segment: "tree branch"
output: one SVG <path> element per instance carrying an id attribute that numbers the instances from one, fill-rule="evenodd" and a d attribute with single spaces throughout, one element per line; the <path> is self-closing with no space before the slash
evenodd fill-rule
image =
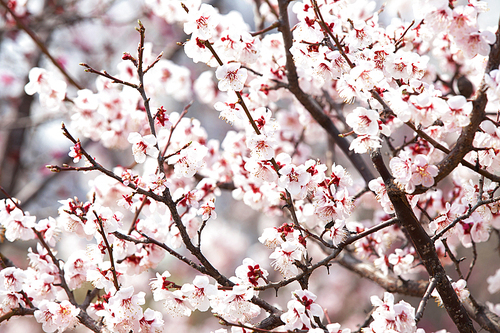
<path id="1" fill-rule="evenodd" d="M 442 298 L 443 304 L 449 315 L 461 333 L 469 333 L 476 332 L 472 324 L 471 320 L 453 288 L 441 263 L 435 249 L 434 244 L 414 214 L 404 192 L 398 186 L 383 161 L 380 151 L 372 151 L 371 156 L 374 166 L 380 174 L 384 181 L 388 196 L 393 205 L 401 227 L 403 228 L 410 239 L 430 277 L 436 279 L 437 284 L 436 288 Z"/>
<path id="2" fill-rule="evenodd" d="M 311 115 L 321 127 L 325 130 L 344 153 L 356 168 L 366 183 L 375 178 L 367 165 L 360 155 L 355 153 L 349 149 L 350 143 L 344 138 L 338 137 L 341 133 L 334 124 L 332 120 L 328 115 L 324 113 L 322 107 L 310 96 L 302 91 L 299 86 L 297 73 L 293 58 L 290 49 L 293 44 L 293 40 L 288 17 L 288 0 L 279 0 L 279 13 L 280 25 L 277 29 L 282 33 L 283 37 L 286 54 L 286 68 L 290 91 Z"/>

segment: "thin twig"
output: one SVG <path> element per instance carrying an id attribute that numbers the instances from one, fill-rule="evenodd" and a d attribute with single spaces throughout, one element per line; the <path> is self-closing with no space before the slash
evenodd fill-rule
<path id="1" fill-rule="evenodd" d="M 110 261 L 111 266 L 110 269 L 112 273 L 113 277 L 113 283 L 117 292 L 120 288 L 120 286 L 118 282 L 118 277 L 116 271 L 115 264 L 112 247 L 110 245 L 107 239 L 107 236 L 105 231 L 104 230 L 102 219 L 94 210 L 93 212 L 98 222 L 99 229 L 99 233 L 100 233 L 102 237 L 106 247 Z"/>
<path id="2" fill-rule="evenodd" d="M 430 299 L 431 295 L 435 288 L 437 284 L 437 279 L 433 278 L 430 279 L 430 282 L 425 293 L 420 302 L 415 316 L 415 323 L 418 323 L 422 317 L 424 311 L 429 299 Z"/>
<path id="3" fill-rule="evenodd" d="M 447 243 L 447 239 L 445 238 L 441 240 L 445 248 L 445 250 L 449 257 L 452 261 L 457 272 L 461 280 L 462 279 L 464 278 L 460 268 L 460 262 L 464 260 L 463 258 L 459 259 L 457 259 L 450 249 L 448 244 Z"/>
<path id="4" fill-rule="evenodd" d="M 19 27 L 27 33 L 39 48 L 61 72 L 65 76 L 69 83 L 75 87 L 80 90 L 83 89 L 69 74 L 66 70 L 51 54 L 45 45 L 30 27 L 28 27 L 4 1 L 0 0 L 0 4 L 5 8 L 14 19 Z"/>
<path id="5" fill-rule="evenodd" d="M 477 251 L 475 242 L 472 240 L 471 240 L 473 252 L 473 257 L 469 267 L 469 270 L 467 275 L 465 278 L 466 281 L 468 281 L 471 275 L 477 259 Z"/>
<path id="6" fill-rule="evenodd" d="M 250 33 L 253 37 L 263 34 L 276 28 L 279 27 L 280 23 L 279 21 L 276 21 L 268 27 L 263 29 L 262 30 Z"/>

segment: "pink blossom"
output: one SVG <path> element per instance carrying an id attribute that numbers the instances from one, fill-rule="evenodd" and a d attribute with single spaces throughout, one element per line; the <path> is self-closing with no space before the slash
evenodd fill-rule
<path id="1" fill-rule="evenodd" d="M 411 167 L 412 175 L 407 186 L 407 188 L 410 193 L 413 192 L 415 185 L 422 185 L 425 187 L 431 187 L 434 183 L 434 178 L 438 173 L 438 168 L 434 165 L 429 164 L 428 159 L 425 155 L 418 154 L 420 155 L 415 156 L 414 162 Z"/>
<path id="2" fill-rule="evenodd" d="M 158 195 L 162 195 L 164 191 L 172 185 L 170 180 L 166 178 L 164 174 L 162 173 L 158 173 L 160 174 L 151 174 L 147 175 L 144 179 L 144 181 L 148 189 L 152 191 L 156 194 Z"/>
<path id="3" fill-rule="evenodd" d="M 218 102 L 214 104 L 214 108 L 218 111 L 220 112 L 220 113 L 219 117 L 223 119 L 228 123 L 232 124 L 236 122 L 238 120 L 244 119 L 244 113 L 243 109 L 240 104 L 236 102 L 232 103 L 228 102 Z"/>
<path id="4" fill-rule="evenodd" d="M 450 130 L 450 131 L 456 128 L 459 129 L 468 125 L 470 121 L 469 116 L 472 111 L 472 102 L 468 102 L 464 96 L 459 95 L 451 97 L 446 101 L 449 107 L 449 112 L 444 113 L 441 118 L 445 123 Z"/>
<path id="5" fill-rule="evenodd" d="M 262 134 L 258 135 L 253 133 L 246 139 L 247 146 L 251 151 L 252 157 L 253 157 L 259 160 L 269 160 L 274 157 L 274 147 L 276 146 L 276 142 L 273 137 Z"/>
<path id="6" fill-rule="evenodd" d="M 380 138 L 376 136 L 366 135 L 358 135 L 357 138 L 352 141 L 350 145 L 349 150 L 354 150 L 354 152 L 359 154 L 363 154 L 375 149 L 383 147 L 381 145 L 381 140 Z"/>
<path id="7" fill-rule="evenodd" d="M 247 33 L 242 33 L 241 37 L 242 41 L 239 45 L 238 50 L 239 48 L 239 54 L 237 58 L 244 63 L 253 63 L 257 61 L 260 54 L 261 42 L 259 38 L 253 37 Z"/>
<path id="8" fill-rule="evenodd" d="M 156 138 L 152 135 L 141 136 L 138 132 L 130 133 L 127 140 L 132 144 L 132 150 L 134 158 L 137 163 L 144 163 L 146 159 L 146 155 L 157 158 L 159 154 L 159 150 L 155 147 L 156 143 Z"/>
<path id="9" fill-rule="evenodd" d="M 378 135 L 379 131 L 379 123 L 378 125 L 379 116 L 378 112 L 374 110 L 369 110 L 362 107 L 357 107 L 353 112 L 346 116 L 346 120 L 347 124 L 352 127 L 355 133 L 359 135 L 364 135 L 362 134 L 371 135 Z"/>
<path id="10" fill-rule="evenodd" d="M 11 242 L 15 241 L 17 239 L 26 240 L 35 239 L 35 234 L 33 230 L 35 226 L 36 217 L 34 216 L 25 215 L 19 210 L 13 210 L 6 220 L 0 222 L 5 229 L 5 238 Z"/>
<path id="11" fill-rule="evenodd" d="M 260 265 L 253 260 L 249 258 L 245 258 L 242 265 L 237 267 L 235 271 L 236 276 L 242 280 L 249 283 L 253 286 L 265 285 L 268 274 L 267 270 L 263 269 Z"/>
<path id="12" fill-rule="evenodd" d="M 215 312 L 221 314 L 226 320 L 246 322 L 260 314 L 261 308 L 250 302 L 255 294 L 253 288 L 245 284 L 238 283 L 233 286 L 232 290 L 228 291 L 223 299 L 221 304 L 214 309 Z"/>
<path id="13" fill-rule="evenodd" d="M 87 272 L 91 267 L 96 268 L 95 265 L 90 262 L 90 259 L 87 255 L 85 250 L 80 250 L 72 253 L 67 260 L 64 265 L 65 278 L 68 284 L 68 287 L 73 290 L 79 288 L 87 279 Z"/>
<path id="14" fill-rule="evenodd" d="M 38 306 L 38 310 L 34 311 L 34 316 L 37 321 L 42 324 L 42 327 L 45 332 L 53 332 L 57 330 L 62 331 L 74 325 L 78 322 L 77 316 L 81 310 L 70 303 L 69 301 L 65 300 L 59 303 L 43 300 Z"/>
<path id="15" fill-rule="evenodd" d="M 165 291 L 165 296 L 164 307 L 168 314 L 175 317 L 184 316 L 189 317 L 194 309 L 193 305 L 190 303 L 189 299 L 185 296 L 181 290 L 177 290 L 173 291 Z"/>
<path id="16" fill-rule="evenodd" d="M 497 269 L 497 270 L 494 275 L 488 277 L 487 279 L 488 287 L 488 291 L 491 293 L 489 294 L 493 294 L 499 291 L 500 289 L 500 269 Z"/>
<path id="17" fill-rule="evenodd" d="M 334 246 L 338 246 L 341 243 L 348 237 L 348 233 L 345 228 L 345 224 L 344 220 L 335 220 L 335 222 L 327 231 L 325 235 L 327 239 L 331 241 Z"/>
<path id="18" fill-rule="evenodd" d="M 73 99 L 73 101 L 76 107 L 82 110 L 94 110 L 98 109 L 99 105 L 98 95 L 93 93 L 90 89 L 83 89 L 77 91 L 77 97 Z"/>
<path id="19" fill-rule="evenodd" d="M 66 95 L 67 84 L 64 81 L 54 78 L 52 74 L 41 68 L 34 67 L 30 71 L 29 76 L 30 82 L 25 87 L 25 91 L 28 95 L 32 95 L 35 93 L 39 94 L 41 104 L 49 109 L 54 111 L 59 109 Z"/>
<path id="20" fill-rule="evenodd" d="M 213 199 L 206 202 L 206 203 L 201 206 L 197 213 L 203 217 L 201 218 L 205 221 L 211 218 L 214 219 L 218 218 L 217 217 L 217 213 L 215 211 L 215 202 L 214 204 L 215 199 Z"/>
<path id="21" fill-rule="evenodd" d="M 198 37 L 204 40 L 211 38 L 220 19 L 217 10 L 213 6 L 204 3 L 200 6 L 199 10 L 192 10 L 189 12 L 187 20 L 184 24 L 184 30 L 186 34 L 193 34 L 192 38 Z"/>
<path id="22" fill-rule="evenodd" d="M 251 173 L 256 178 L 269 182 L 275 181 L 279 177 L 273 166 L 271 162 L 266 160 L 262 160 L 248 159 L 245 164 L 244 168 Z"/>
<path id="23" fill-rule="evenodd" d="M 204 40 L 198 37 L 194 37 L 196 38 L 192 38 L 184 44 L 184 51 L 187 56 L 192 59 L 194 63 L 202 62 L 207 64 L 212 67 L 216 67 L 218 65 L 210 50 L 206 46 Z"/>
<path id="24" fill-rule="evenodd" d="M 22 291 L 23 284 L 27 281 L 27 274 L 21 269 L 13 267 L 5 267 L 0 272 L 0 289 L 10 292 L 18 292 Z"/>
<path id="25" fill-rule="evenodd" d="M 140 326 L 140 332 L 145 333 L 154 333 L 163 331 L 164 326 L 164 322 L 162 313 L 158 311 L 155 311 L 149 308 L 144 311 L 144 317 L 139 320 Z"/>
<path id="26" fill-rule="evenodd" d="M 486 56 L 490 53 L 490 44 L 494 43 L 496 39 L 495 35 L 491 32 L 486 30 L 481 32 L 472 32 L 468 34 L 464 34 L 462 38 L 458 42 L 460 45 L 462 50 L 467 58 L 472 58 L 477 55 Z"/>
<path id="27" fill-rule="evenodd" d="M 292 292 L 292 300 L 289 301 L 287 305 L 288 311 L 282 314 L 281 317 L 282 321 L 285 322 L 285 329 L 289 330 L 293 330 L 298 328 L 301 329 L 305 326 L 306 328 L 311 329 L 314 323 L 313 318 L 317 317 L 321 319 L 323 316 L 323 310 L 319 304 L 315 303 L 317 296 L 307 290 L 296 290 Z"/>
<path id="28" fill-rule="evenodd" d="M 49 217 L 46 219 L 39 220 L 36 224 L 34 228 L 41 234 L 45 242 L 50 246 L 55 247 L 58 236 L 60 231 L 58 227 L 57 222 L 53 217 Z"/>
<path id="29" fill-rule="evenodd" d="M 171 281 L 167 280 L 171 275 L 169 271 L 164 271 L 161 275 L 158 273 L 156 273 L 156 278 L 153 278 L 150 283 L 151 290 L 153 291 L 153 297 L 155 301 L 158 301 L 166 299 L 166 290 L 167 292 L 171 286 L 172 288 L 175 284 Z"/>
<path id="30" fill-rule="evenodd" d="M 104 321 L 108 329 L 115 332 L 124 333 L 132 331 L 138 331 L 140 326 L 139 320 L 143 317 L 143 312 L 141 307 L 145 302 L 145 292 L 140 292 L 134 295 L 134 289 L 133 285 L 128 287 L 123 287 L 114 294 L 104 305 L 104 310 L 97 311 L 97 315 L 104 317 Z"/>
<path id="31" fill-rule="evenodd" d="M 398 157 L 394 157 L 390 160 L 389 165 L 393 175 L 398 182 L 405 184 L 409 181 L 412 175 L 412 169 L 411 171 L 412 161 L 412 157 L 408 151 L 402 151 Z"/>
<path id="32" fill-rule="evenodd" d="M 298 270 L 294 263 L 297 259 L 299 262 L 302 258 L 302 251 L 298 244 L 290 241 L 287 241 L 280 245 L 282 246 L 276 248 L 274 252 L 268 257 L 275 260 L 271 264 L 274 268 L 282 273 L 285 278 L 289 278 L 298 274 Z"/>
<path id="33" fill-rule="evenodd" d="M 167 112 L 164 108 L 162 105 L 160 108 L 159 107 L 155 116 L 155 123 L 161 126 L 162 127 L 171 128 L 173 125 L 171 121 L 169 119 L 169 115 L 165 112 Z"/>
<path id="34" fill-rule="evenodd" d="M 412 267 L 414 259 L 414 256 L 410 254 L 405 254 L 403 250 L 399 249 L 395 249 L 395 253 L 391 253 L 388 257 L 388 259 L 389 263 L 393 265 L 393 269 L 395 274 L 397 275 L 401 275 L 410 272 L 410 270 L 414 267 Z"/>
<path id="35" fill-rule="evenodd" d="M 189 299 L 189 302 L 192 306 L 200 311 L 207 311 L 210 305 L 209 299 L 217 294 L 217 286 L 209 284 L 209 278 L 206 276 L 197 275 L 193 281 L 193 284 L 184 284 L 181 289 L 182 293 Z"/>
<path id="36" fill-rule="evenodd" d="M 385 188 L 385 185 L 381 177 L 371 180 L 368 184 L 368 185 L 371 191 L 375 192 L 377 201 L 380 203 L 383 209 L 387 214 L 391 214 L 394 213 L 394 208 L 387 194 L 387 192 Z"/>
<path id="37" fill-rule="evenodd" d="M 75 145 L 70 148 L 70 153 L 69 151 L 68 156 L 72 157 L 74 163 L 78 163 L 83 156 L 81 149 L 81 145 L 79 141 L 75 144 Z"/>
<path id="38" fill-rule="evenodd" d="M 122 223 L 123 214 L 120 212 L 113 212 L 109 207 L 105 207 L 95 204 L 89 211 L 86 216 L 87 221 L 83 227 L 86 234 L 95 236 L 101 232 L 101 226 L 105 233 L 111 233 L 117 230 Z"/>
<path id="39" fill-rule="evenodd" d="M 204 159 L 208 152 L 208 148 L 195 142 L 193 142 L 188 148 L 182 149 L 179 153 L 172 156 L 166 161 L 170 164 L 174 164 L 175 175 L 177 178 L 186 177 L 191 177 L 205 165 Z"/>
<path id="40" fill-rule="evenodd" d="M 247 70 L 244 68 L 240 68 L 242 64 L 235 62 L 219 66 L 216 71 L 216 76 L 219 81 L 218 87 L 222 91 L 234 90 L 235 91 L 240 91 L 242 90 L 247 79 Z"/>

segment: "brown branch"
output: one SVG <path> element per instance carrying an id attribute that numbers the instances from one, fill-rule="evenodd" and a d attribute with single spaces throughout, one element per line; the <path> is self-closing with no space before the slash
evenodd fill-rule
<path id="1" fill-rule="evenodd" d="M 491 180 L 496 182 L 500 182 L 500 176 L 491 173 L 483 169 L 479 168 L 473 164 L 467 161 L 462 157 L 458 158 L 451 155 L 452 151 L 437 141 L 429 135 L 422 130 L 418 128 L 411 122 L 404 123 L 413 130 L 418 136 L 422 138 L 428 142 L 436 148 L 448 155 L 441 163 L 449 158 L 455 159 L 457 158 L 460 161 L 456 165 L 461 164 L 466 167 L 475 172 Z M 394 113 L 393 111 L 376 91 L 371 91 L 372 95 L 383 107 L 385 112 Z M 429 189 L 420 185 L 418 185 L 412 194 L 420 194 L 425 192 Z M 434 178 L 436 184 L 441 180 L 447 175 L 438 176 Z M 467 152 L 472 149 L 472 141 L 471 143 Z M 394 151 L 398 151 L 401 149 L 399 148 Z"/>
<path id="2" fill-rule="evenodd" d="M 432 293 L 436 286 L 437 281 L 433 278 L 431 278 L 431 280 L 425 292 L 425 293 L 420 302 L 415 316 L 415 322 L 418 323 L 422 317 L 426 306 L 428 301 L 430 298 Z"/>
<path id="3" fill-rule="evenodd" d="M 434 243 L 418 221 L 408 201 L 404 192 L 398 187 L 383 160 L 380 151 L 379 150 L 371 152 L 371 157 L 374 165 L 384 181 L 388 196 L 392 203 L 401 228 L 405 230 L 407 235 L 410 239 L 430 277 L 436 279 L 437 283 L 436 287 L 442 299 L 443 304 L 449 315 L 461 333 L 469 333 L 476 332 L 474 328 L 471 320 L 453 288 L 441 263 L 434 247 Z"/>
<path id="4" fill-rule="evenodd" d="M 113 83 L 121 84 L 124 85 L 137 89 L 138 87 L 137 85 L 120 79 L 111 75 L 105 71 L 99 71 L 93 68 L 89 65 L 85 63 L 80 63 L 79 65 L 86 68 L 85 69 L 84 71 L 102 76 L 108 79 Z"/>
<path id="5" fill-rule="evenodd" d="M 31 28 L 26 25 L 6 3 L 2 0 L 0 0 L 0 4 L 5 8 L 14 19 L 17 25 L 28 34 L 38 47 L 50 60 L 61 72 L 66 78 L 68 82 L 80 90 L 83 89 L 69 74 L 64 68 L 50 53 L 46 46 L 34 32 Z"/>
<path id="6" fill-rule="evenodd" d="M 98 222 L 99 229 L 98 231 L 101 235 L 103 239 L 109 258 L 111 265 L 110 269 L 112 273 L 113 277 L 113 283 L 116 290 L 117 292 L 120 288 L 120 284 L 119 286 L 118 278 L 115 266 L 115 262 L 113 252 L 113 250 L 107 239 L 107 237 L 103 224 L 101 217 L 94 211 L 93 212 Z"/>
<path id="7" fill-rule="evenodd" d="M 404 280 L 392 275 L 386 275 L 380 270 L 376 268 L 371 264 L 359 260 L 353 256 L 348 252 L 343 252 L 342 256 L 340 256 L 334 261 L 349 270 L 357 274 L 374 282 L 389 292 L 415 297 L 420 297 L 424 294 L 428 284 L 428 281 L 421 280 L 417 281 L 409 280 Z"/>
<path id="8" fill-rule="evenodd" d="M 33 315 L 34 313 L 37 309 L 32 308 L 28 308 L 20 307 L 19 308 L 15 308 L 1 316 L 0 317 L 0 323 L 7 321 L 11 318 L 15 316 L 20 316 Z"/>
<path id="9" fill-rule="evenodd" d="M 133 242 L 135 244 L 150 244 L 155 245 L 161 248 L 167 252 L 174 257 L 190 266 L 196 270 L 203 274 L 209 274 L 207 270 L 201 265 L 196 264 L 196 263 L 172 249 L 163 243 L 156 240 L 141 232 L 139 232 L 145 239 L 137 239 L 131 236 L 123 234 L 119 232 L 113 232 L 113 235 L 122 240 Z"/>
<path id="10" fill-rule="evenodd" d="M 475 320 L 482 328 L 490 332 L 500 333 L 500 317 L 495 314 L 489 310 L 487 306 L 479 304 L 471 295 L 465 300 L 463 301 L 466 308 L 471 318 Z"/>
<path id="11" fill-rule="evenodd" d="M 288 0 L 279 0 L 279 5 L 280 25 L 277 29 L 282 33 L 283 37 L 286 55 L 286 64 L 287 76 L 289 83 L 289 90 L 312 116 L 321 127 L 325 130 L 344 153 L 362 176 L 366 183 L 375 178 L 370 170 L 368 166 L 360 155 L 355 153 L 349 149 L 350 143 L 344 138 L 338 137 L 341 133 L 334 124 L 331 118 L 325 113 L 320 105 L 309 95 L 304 93 L 299 86 L 297 72 L 290 49 L 293 44 L 293 40 L 288 17 Z"/>
<path id="12" fill-rule="evenodd" d="M 275 21 L 273 24 L 268 27 L 258 31 L 250 33 L 252 37 L 254 37 L 263 34 L 276 28 L 279 27 L 280 23 L 279 21 Z"/>
<path id="13" fill-rule="evenodd" d="M 256 290 L 264 290 L 272 288 L 278 289 L 287 285 L 295 281 L 301 280 L 304 276 L 309 275 L 315 270 L 323 266 L 329 267 L 331 261 L 338 257 L 342 250 L 348 245 L 353 243 L 358 240 L 393 224 L 398 220 L 394 218 L 386 221 L 375 226 L 356 235 L 350 237 L 345 240 L 336 247 L 330 255 L 315 264 L 302 268 L 303 272 L 294 277 L 277 282 L 269 283 L 263 286 L 253 288 Z"/>
<path id="14" fill-rule="evenodd" d="M 487 87 L 483 79 L 478 95 L 473 102 L 473 109 L 470 118 L 470 124 L 464 128 L 455 145 L 446 158 L 444 159 L 438 164 L 439 172 L 434 181 L 437 183 L 452 172 L 458 165 L 466 154 L 470 151 L 473 146 L 473 141 L 475 134 L 478 129 L 481 122 L 486 118 L 485 109 L 487 102 L 487 97 L 486 93 Z M 500 64 L 500 20 L 496 35 L 496 42 L 491 47 L 488 62 L 486 66 L 485 72 L 488 73 L 492 70 L 498 68 Z"/>

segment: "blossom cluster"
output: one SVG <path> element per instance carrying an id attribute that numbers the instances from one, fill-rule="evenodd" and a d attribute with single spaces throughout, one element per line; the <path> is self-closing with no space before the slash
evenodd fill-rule
<path id="1" fill-rule="evenodd" d="M 140 21 L 138 56 L 124 52 L 114 72 L 98 71 L 83 63 L 86 71 L 97 75 L 93 90 L 76 86 L 49 69 L 34 67 L 24 88 L 27 95 L 37 94 L 40 106 L 51 112 L 66 112 L 70 120 L 63 133 L 71 140 L 68 157 L 85 166 L 48 166 L 53 171 L 100 171 L 90 183 L 85 201 L 76 197 L 60 200 L 57 216 L 38 219 L 23 208 L 20 201 L 9 195 L 0 201 L 0 224 L 6 241 L 31 241 L 26 269 L 2 258 L 0 274 L 0 317 L 5 318 L 23 311 L 29 312 L 46 332 L 63 331 L 81 324 L 94 331 L 129 332 L 162 332 L 172 317 L 187 318 L 197 311 L 211 311 L 221 322 L 232 326 L 231 333 L 247 332 L 270 321 L 269 330 L 348 333 L 352 330 L 331 322 L 321 302 L 329 302 L 322 294 L 332 286 L 314 281 L 318 269 L 337 263 L 386 286 L 398 279 L 416 281 L 424 275 L 422 252 L 412 242 L 388 191 L 398 191 L 426 233 L 443 265 L 454 263 L 461 276 L 459 260 L 454 257 L 457 247 L 474 248 L 500 229 L 498 175 L 500 168 L 500 125 L 489 112 L 500 108 L 500 66 L 483 73 L 495 34 L 479 27 L 478 15 L 488 10 L 484 1 L 470 0 L 465 6 L 446 0 L 417 0 L 413 5 L 415 20 L 411 23 L 398 18 L 385 25 L 373 0 L 295 1 L 291 6 L 295 24 L 292 28 L 280 14 L 286 1 L 255 1 L 261 31 L 254 32 L 236 10 L 222 14 L 216 6 L 201 1 L 145 0 L 144 11 L 178 39 L 177 47 L 193 62 L 208 66 L 200 74 L 195 67 L 180 65 L 153 52 L 159 46 L 145 41 L 144 27 Z M 417 324 L 421 315 L 408 303 L 386 292 L 383 297 L 362 295 L 373 306 L 372 321 L 360 331 L 425 333 Z M 71 132 L 98 142 L 106 149 L 122 149 L 128 157 L 112 169 L 99 162 Z M 191 105 L 218 115 L 232 127 L 218 139 L 210 139 L 208 124 L 191 116 Z M 261 242 L 248 247 L 246 259 L 227 259 L 233 255 L 231 229 Z M 387 154 L 387 169 L 375 177 L 359 154 L 376 153 L 383 149 Z M 469 144 L 444 182 L 441 176 L 447 166 L 442 163 L 465 133 Z M 293 284 L 290 298 L 268 301 L 262 290 L 277 290 Z M 461 302 L 468 300 L 467 278 L 449 282 Z M 8 23 L 14 15 L 31 17 L 24 2 L 10 1 Z M 266 217 L 247 230 L 239 222 L 257 211 Z M 489 293 L 499 292 L 500 271 L 487 278 Z M 239 204 L 220 194 L 225 191 L 255 212 L 240 211 Z M 69 254 L 57 246 L 66 238 L 75 243 Z M 186 280 L 180 265 L 196 271 L 196 276 Z M 82 305 L 76 297 L 83 290 L 89 290 Z M 472 86 L 470 94 L 457 84 L 464 81 Z M 336 158 L 335 144 L 348 156 Z M 489 304 L 491 311 L 500 314 L 500 305 Z M 487 94 L 481 116 L 479 98 Z M 354 282 L 338 278 L 354 291 Z M 200 103 L 186 103 L 194 97 Z M 441 295 L 432 293 L 442 303 Z"/>

